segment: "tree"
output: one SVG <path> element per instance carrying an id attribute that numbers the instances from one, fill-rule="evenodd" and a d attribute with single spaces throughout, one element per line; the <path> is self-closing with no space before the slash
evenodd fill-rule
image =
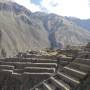
<path id="1" fill-rule="evenodd" d="M 88 42 L 86 46 L 86 48 L 90 48 L 90 42 Z"/>
<path id="2" fill-rule="evenodd" d="M 86 51 L 90 51 L 90 42 L 88 42 L 85 48 Z"/>
<path id="3" fill-rule="evenodd" d="M 66 49 L 69 49 L 70 51 L 71 47 L 70 45 L 66 45 Z"/>
<path id="4" fill-rule="evenodd" d="M 2 31 L 0 29 L 0 48 L 3 46 L 1 45 L 2 43 Z"/>
<path id="5" fill-rule="evenodd" d="M 6 57 L 6 52 L 4 48 L 2 48 L 1 51 L 1 55 L 2 57 Z"/>

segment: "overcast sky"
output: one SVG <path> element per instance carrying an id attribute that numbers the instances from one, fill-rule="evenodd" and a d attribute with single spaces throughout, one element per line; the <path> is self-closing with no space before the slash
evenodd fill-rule
<path id="1" fill-rule="evenodd" d="M 87 19 L 90 18 L 90 0 L 12 0 L 24 6 L 29 9 L 33 12 L 38 11 L 42 11 L 50 13 L 53 13 L 64 16 L 70 16 L 79 18 L 83 19 Z"/>

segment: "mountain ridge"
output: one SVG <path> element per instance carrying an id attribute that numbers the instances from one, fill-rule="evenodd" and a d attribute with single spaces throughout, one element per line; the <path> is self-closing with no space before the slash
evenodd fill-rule
<path id="1" fill-rule="evenodd" d="M 67 19 L 74 22 L 74 23 L 83 28 L 89 31 L 90 31 L 90 26 L 89 28 L 90 24 L 90 19 L 81 19 L 73 17 L 66 17 L 66 19 Z"/>
<path id="2" fill-rule="evenodd" d="M 17 52 L 24 51 L 24 52 L 31 49 L 34 50 L 38 50 L 46 48 L 60 48 L 65 47 L 68 45 L 78 45 L 83 44 L 83 45 L 90 41 L 90 32 L 78 26 L 73 21 L 69 20 L 68 20 L 64 17 L 54 14 L 48 14 L 40 12 L 37 12 L 33 13 L 24 7 L 14 2 L 9 1 L 4 3 L 0 2 L 0 30 L 2 34 L 1 36 L 0 45 L 1 46 L 0 49 L 5 49 L 6 52 L 8 56 L 15 55 Z"/>

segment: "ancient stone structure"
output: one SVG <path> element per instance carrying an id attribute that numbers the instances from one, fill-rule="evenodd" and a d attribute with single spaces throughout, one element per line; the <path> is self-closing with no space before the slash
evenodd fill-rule
<path id="1" fill-rule="evenodd" d="M 35 54 L 24 54 L 23 57 L 20 53 L 20 56 L 11 58 L 4 58 L 0 59 L 0 90 L 90 90 L 88 87 L 90 85 L 90 53 L 85 51 L 77 53 L 79 55 L 73 54 L 72 57 L 68 57 L 50 56 L 44 56 L 38 55 L 34 53 Z M 73 59 L 73 55 L 77 55 L 74 57 Z M 83 89 L 86 88 L 87 86 L 87 89 Z M 89 85 L 87 85 L 88 83 Z"/>

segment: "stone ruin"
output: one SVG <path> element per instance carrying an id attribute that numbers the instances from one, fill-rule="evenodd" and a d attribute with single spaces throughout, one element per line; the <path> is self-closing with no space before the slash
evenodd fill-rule
<path id="1" fill-rule="evenodd" d="M 78 51 L 80 52 L 72 51 L 73 52 L 69 51 L 68 52 L 69 55 L 68 56 L 66 53 L 66 57 L 62 57 L 58 54 L 53 56 L 53 55 L 51 56 L 41 55 L 34 52 L 24 53 L 20 53 L 14 57 L 12 58 L 1 58 L 0 61 L 0 90 L 90 90 L 90 56 L 90 52 L 86 51 Z M 62 53 L 64 53 L 65 55 L 65 51 L 62 51 Z M 57 51 L 60 53 L 61 54 L 61 51 Z"/>

